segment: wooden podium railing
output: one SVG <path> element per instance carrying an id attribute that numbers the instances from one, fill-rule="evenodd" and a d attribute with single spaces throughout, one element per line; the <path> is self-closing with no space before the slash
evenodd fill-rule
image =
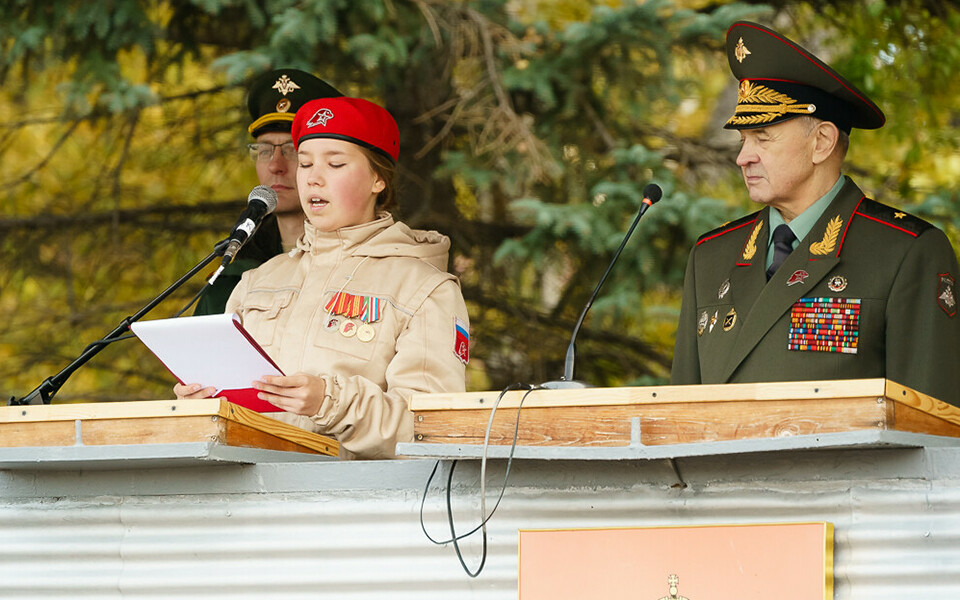
<path id="1" fill-rule="evenodd" d="M 254 448 L 337 456 L 340 449 L 337 441 L 270 418 L 220 399 L 147 401 L 0 407 L 0 448 L 31 447 L 102 446 L 207 442 L 229 447 Z"/>
<path id="2" fill-rule="evenodd" d="M 885 379 L 841 380 L 713 385 L 536 390 L 527 396 L 520 413 L 518 444 L 526 446 L 568 446 L 591 447 L 628 446 L 631 439 L 631 419 L 640 418 L 640 443 L 645 446 L 778 437 L 864 430 L 888 430 L 960 437 L 960 409 Z M 422 394 L 413 396 L 415 443 L 482 445 L 493 406 L 500 392 L 453 394 Z M 500 403 L 491 428 L 491 445 L 509 445 L 513 440 L 518 408 L 524 392 L 509 392 Z"/>

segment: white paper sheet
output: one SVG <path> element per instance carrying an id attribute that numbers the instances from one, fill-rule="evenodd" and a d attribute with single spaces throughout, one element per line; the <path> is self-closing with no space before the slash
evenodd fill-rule
<path id="1" fill-rule="evenodd" d="M 144 321 L 133 323 L 130 328 L 141 340 L 181 382 L 186 384 L 199 383 L 206 387 L 211 386 L 216 387 L 218 391 L 250 388 L 252 382 L 266 375 L 283 375 L 280 370 L 243 328 L 236 314 L 220 314 Z"/>

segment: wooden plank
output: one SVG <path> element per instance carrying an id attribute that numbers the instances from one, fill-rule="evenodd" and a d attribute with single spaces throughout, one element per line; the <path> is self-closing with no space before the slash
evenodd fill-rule
<path id="1" fill-rule="evenodd" d="M 95 403 L 18 406 L 0 407 L 0 423 L 50 421 L 74 421 L 78 419 L 104 419 L 179 416 L 215 415 L 221 413 L 221 405 L 227 403 L 218 398 L 191 400 L 165 400 Z"/>
<path id="2" fill-rule="evenodd" d="M 884 397 L 887 379 L 868 379 L 708 385 L 664 386 L 646 386 L 552 390 L 538 390 L 531 392 L 523 403 L 523 407 L 635 405 L 694 402 L 706 403 L 751 400 L 798 400 L 855 397 Z M 414 394 L 410 403 L 414 412 L 430 410 L 450 410 L 491 409 L 500 392 L 475 392 L 458 394 Z M 502 408 L 516 408 L 525 392 L 517 391 L 506 393 L 498 406 Z"/>
<path id="3" fill-rule="evenodd" d="M 887 380 L 885 394 L 889 398 L 899 404 L 916 409 L 949 423 L 960 425 L 960 408 L 946 403 L 895 382 Z"/>
<path id="4" fill-rule="evenodd" d="M 604 407 L 524 407 L 521 412 L 518 443 L 524 445 L 589 446 L 622 446 L 630 443 L 630 417 L 641 417 L 641 443 L 651 445 L 732 440 L 885 428 L 889 420 L 887 403 L 872 397 L 858 397 L 805 402 L 789 401 L 758 401 L 648 404 L 632 406 Z M 489 419 L 489 410 L 424 411 L 417 414 L 415 420 L 415 440 L 426 443 L 482 444 Z M 516 410 L 497 410 L 489 443 L 500 445 L 512 443 L 516 421 Z"/>
<path id="5" fill-rule="evenodd" d="M 898 403 L 891 403 L 895 408 L 894 423 L 893 430 L 954 437 L 960 437 L 960 426 L 950 421 L 928 413 L 914 407 Z"/>
<path id="6" fill-rule="evenodd" d="M 21 447 L 66 446 L 71 446 L 75 444 L 75 422 L 62 421 L 55 423 L 13 423 L 0 425 L 0 447 L 6 448 Z"/>
<path id="7" fill-rule="evenodd" d="M 131 445 L 199 442 L 225 442 L 224 421 L 218 416 L 203 415 L 172 418 L 162 417 L 127 419 L 91 419 L 82 421 L 82 444 L 87 445 Z"/>
<path id="8" fill-rule="evenodd" d="M 76 421 L 80 419 L 84 445 L 152 444 L 192 442 L 213 442 L 228 445 L 316 453 L 331 456 L 338 456 L 339 446 L 336 440 L 276 420 L 217 398 L 193 400 L 174 400 L 11 407 L 0 407 L 0 447 L 37 446 L 63 446 L 75 444 Z"/>

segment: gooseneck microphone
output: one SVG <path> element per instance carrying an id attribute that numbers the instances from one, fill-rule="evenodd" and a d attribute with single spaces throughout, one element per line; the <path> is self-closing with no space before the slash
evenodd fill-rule
<path id="1" fill-rule="evenodd" d="M 224 269 L 233 261 L 238 252 L 253 234 L 259 226 L 264 217 L 275 210 L 278 202 L 277 193 L 271 188 L 264 185 L 257 185 L 249 194 L 247 208 L 242 212 L 227 241 L 227 246 L 220 266 L 209 280 L 209 284 L 213 283 Z"/>
<path id="2" fill-rule="evenodd" d="M 641 218 L 650 207 L 662 198 L 662 190 L 656 183 L 648 183 L 643 190 L 643 198 L 637 215 L 612 259 L 581 313 L 573 330 L 566 354 L 563 377 L 559 380 L 543 383 L 541 387 L 549 389 L 582 388 L 588 386 L 584 382 L 574 381 L 574 369 L 576 357 L 576 339 L 583 322 L 597 295 L 639 222 Z"/>

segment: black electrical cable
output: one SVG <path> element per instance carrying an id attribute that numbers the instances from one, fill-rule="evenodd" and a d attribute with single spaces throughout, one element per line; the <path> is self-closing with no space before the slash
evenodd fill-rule
<path id="1" fill-rule="evenodd" d="M 501 392 L 493 406 L 487 428 L 481 466 L 481 505 L 485 502 L 485 469 L 490 431 L 492 427 L 493 417 L 502 398 L 509 391 L 527 388 L 518 405 L 515 428 L 502 485 L 496 502 L 489 514 L 483 515 L 483 508 L 481 511 L 482 519 L 480 524 L 465 534 L 457 535 L 452 510 L 452 482 L 457 460 L 452 461 L 447 480 L 446 499 L 447 514 L 451 537 L 447 540 L 439 541 L 435 539 L 427 532 L 423 519 L 424 506 L 429 487 L 441 461 L 437 461 L 426 483 L 420 509 L 420 526 L 426 537 L 435 544 L 440 545 L 453 543 L 458 560 L 466 573 L 471 577 L 477 577 L 484 567 L 487 554 L 487 540 L 486 525 L 498 508 L 505 492 L 514 456 L 518 438 L 520 413 L 524 402 L 531 392 L 543 388 L 517 383 L 506 387 Z M 481 562 L 475 571 L 471 571 L 464 561 L 458 541 L 482 530 Z"/>

